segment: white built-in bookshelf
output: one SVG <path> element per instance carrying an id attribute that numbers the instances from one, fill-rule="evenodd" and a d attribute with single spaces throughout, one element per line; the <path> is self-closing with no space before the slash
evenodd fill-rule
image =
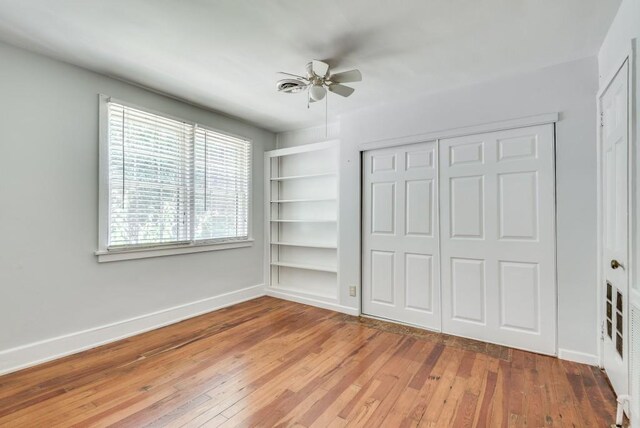
<path id="1" fill-rule="evenodd" d="M 338 293 L 337 237 L 338 233 L 338 141 L 316 143 L 265 152 L 265 185 L 267 245 L 267 270 L 268 287 L 272 294 L 297 300 L 304 299 L 337 303 Z"/>

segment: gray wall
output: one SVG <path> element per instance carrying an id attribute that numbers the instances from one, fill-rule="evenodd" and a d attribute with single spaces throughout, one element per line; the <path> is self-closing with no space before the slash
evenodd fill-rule
<path id="1" fill-rule="evenodd" d="M 315 143 L 340 138 L 340 124 L 339 121 L 330 123 L 327 126 L 323 125 L 312 127 L 283 132 L 276 134 L 276 144 L 278 148 L 285 148 Z"/>
<path id="2" fill-rule="evenodd" d="M 273 134 L 233 119 L 198 108 L 98 74 L 0 43 L 0 327 L 0 352 L 14 347 L 112 323 L 263 283 L 263 150 L 274 148 L 275 138 Z M 250 138 L 254 140 L 253 200 L 254 246 L 247 248 L 99 264 L 93 254 L 98 247 L 98 93 L 110 95 L 123 100 Z"/>
<path id="3" fill-rule="evenodd" d="M 596 271 L 596 113 L 595 97 L 598 85 L 598 71 L 596 58 L 588 58 L 543 69 L 444 92 L 416 97 L 408 100 L 382 104 L 342 116 L 340 122 L 341 155 L 340 164 L 340 283 L 341 304 L 357 308 L 358 300 L 348 295 L 348 286 L 360 284 L 360 248 L 359 243 L 360 181 L 358 145 L 365 142 L 402 137 L 552 112 L 560 112 L 560 120 L 557 126 L 557 241 L 559 304 L 559 325 L 558 338 L 561 356 L 593 363 L 597 362 Z"/>

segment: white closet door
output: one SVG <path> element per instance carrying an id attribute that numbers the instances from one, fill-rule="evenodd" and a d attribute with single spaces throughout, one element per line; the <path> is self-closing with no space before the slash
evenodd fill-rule
<path id="1" fill-rule="evenodd" d="M 443 332 L 547 354 L 556 354 L 556 316 L 554 172 L 554 138 L 552 125 L 540 126 L 441 140 L 440 147 L 441 238 L 443 318 Z"/>
<path id="2" fill-rule="evenodd" d="M 431 329 L 440 330 L 440 310 L 437 206 L 437 156 L 435 143 L 429 142 L 364 152 L 363 164 L 363 313 L 416 325 Z"/>

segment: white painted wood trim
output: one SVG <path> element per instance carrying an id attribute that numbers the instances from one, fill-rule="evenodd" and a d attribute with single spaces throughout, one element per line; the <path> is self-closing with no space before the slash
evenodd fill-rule
<path id="1" fill-rule="evenodd" d="M 607 71 L 607 73 L 602 81 L 601 80 L 602 84 L 597 91 L 596 100 L 599 101 L 601 97 L 608 88 L 626 61 L 629 60 L 630 72 L 633 65 L 634 53 L 634 49 L 633 47 L 635 39 L 631 39 L 629 43 L 627 50 L 620 56 L 617 63 L 619 65 L 613 69 Z M 632 80 L 631 75 L 629 80 Z"/>
<path id="2" fill-rule="evenodd" d="M 263 282 L 266 288 L 270 287 L 271 279 L 271 215 L 272 211 L 271 200 L 273 199 L 271 193 L 272 183 L 270 179 L 271 177 L 271 168 L 272 158 L 265 153 L 264 158 L 264 212 L 263 216 L 264 238 L 263 277 Z"/>
<path id="3" fill-rule="evenodd" d="M 339 140 L 335 140 L 333 143 L 337 150 L 337 155 L 336 186 L 336 199 L 335 203 L 336 207 L 336 255 L 336 287 L 337 297 L 340 307 L 347 309 L 352 312 L 346 312 L 356 316 L 360 315 L 360 308 L 355 308 L 341 305 L 344 303 L 343 292 L 343 287 L 341 283 L 340 254 L 340 245 L 338 244 L 340 240 L 340 200 L 341 178 L 340 166 L 341 158 L 341 153 L 339 145 Z M 346 286 L 347 296 L 349 293 L 349 285 Z M 356 295 L 359 295 L 356 290 Z"/>
<path id="4" fill-rule="evenodd" d="M 292 147 L 289 148 L 277 149 L 265 152 L 265 157 L 277 157 L 310 152 L 323 150 L 333 148 L 338 145 L 338 140 L 330 140 L 321 142 Z"/>
<path id="5" fill-rule="evenodd" d="M 595 366 L 599 366 L 599 357 L 594 354 L 590 354 L 561 348 L 558 351 L 558 359 L 564 360 Z"/>
<path id="6" fill-rule="evenodd" d="M 334 172 L 327 172 L 325 173 L 319 173 L 300 175 L 289 176 L 279 177 L 272 177 L 268 179 L 271 181 L 281 181 L 298 180 L 312 178 L 316 178 L 336 176 L 338 174 Z"/>
<path id="7" fill-rule="evenodd" d="M 127 260 L 166 256 L 173 255 L 194 253 L 242 248 L 253 246 L 254 239 L 224 242 L 217 243 L 199 244 L 181 245 L 160 247 L 140 248 L 116 250 L 100 250 L 95 252 L 99 263 Z"/>
<path id="8" fill-rule="evenodd" d="M 602 298 L 600 288 L 603 278 L 602 263 L 603 246 L 602 237 L 603 233 L 602 192 L 602 158 L 601 154 L 602 150 L 601 125 L 601 110 L 600 94 L 598 93 L 596 100 L 597 113 L 596 120 L 596 182 L 596 215 L 597 219 L 596 230 L 596 281 L 595 285 L 596 291 L 596 322 L 597 366 L 602 369 L 604 366 L 603 355 L 604 351 L 603 346 L 604 335 L 603 328 L 603 323 L 604 319 L 601 306 L 603 306 Z"/>
<path id="9" fill-rule="evenodd" d="M 629 201 L 630 207 L 629 218 L 633 220 L 629 224 L 630 243 L 629 252 L 629 292 L 627 314 L 630 323 L 632 305 L 640 306 L 640 292 L 633 286 L 639 281 L 638 274 L 640 267 L 636 265 L 638 250 L 637 230 L 640 225 L 637 210 L 638 203 L 637 192 L 637 185 L 640 172 L 637 167 L 638 139 L 638 112 L 636 108 L 638 102 L 637 95 L 638 91 L 637 82 L 637 50 L 640 45 L 637 38 L 632 38 L 629 54 L 629 133 L 628 137 L 630 148 L 629 156 L 630 164 L 629 176 L 630 184 L 629 189 L 631 196 Z M 640 391 L 634 389 L 635 376 L 640 376 L 640 373 L 634 373 L 634 363 L 630 357 L 630 375 L 629 382 L 632 398 L 629 410 L 629 418 L 636 427 L 640 414 Z M 630 338 L 630 344 L 634 339 L 631 335 L 631 326 L 629 326 Z M 640 340 L 637 336 L 635 340 Z"/>
<path id="10" fill-rule="evenodd" d="M 287 246 L 298 247 L 309 248 L 332 249 L 337 249 L 337 244 L 332 245 L 312 243 L 313 242 L 280 242 L 272 241 L 270 245 Z"/>
<path id="11" fill-rule="evenodd" d="M 175 323 L 190 318 L 265 295 L 263 283 L 249 287 L 196 301 L 113 323 L 88 329 L 0 351 L 0 375 L 12 372 L 66 356 Z"/>
<path id="12" fill-rule="evenodd" d="M 354 316 L 359 316 L 360 314 L 358 309 L 341 305 L 337 303 L 333 303 L 308 297 L 304 297 L 300 295 L 296 295 L 286 292 L 280 291 L 271 287 L 265 287 L 265 294 L 268 296 L 317 307 Z"/>
<path id="13" fill-rule="evenodd" d="M 276 261 L 272 261 L 270 266 L 287 267 L 297 269 L 316 271 L 332 273 L 337 273 L 337 267 L 310 264 L 306 263 L 297 263 Z"/>
<path id="14" fill-rule="evenodd" d="M 98 193 L 98 229 L 99 231 L 98 248 L 102 249 L 106 249 L 108 245 L 108 232 L 110 220 L 110 215 L 109 194 L 110 190 L 109 186 L 108 143 L 108 110 L 107 105 L 109 98 L 107 95 L 99 94 L 99 118 L 99 131 L 98 140 L 99 162 Z"/>
<path id="15" fill-rule="evenodd" d="M 553 216 L 552 220 L 553 240 L 553 254 L 554 286 L 555 300 L 554 304 L 555 328 L 555 342 L 554 347 L 557 356 L 559 352 L 559 333 L 560 321 L 559 288 L 558 265 L 558 206 L 557 199 L 558 189 L 557 176 L 558 178 L 557 165 L 558 154 L 557 147 L 557 129 L 556 122 L 552 123 L 553 167 Z"/>
<path id="16" fill-rule="evenodd" d="M 227 136 L 236 138 L 253 143 L 253 139 L 242 135 L 227 131 L 221 128 L 217 128 L 207 125 L 202 124 L 193 120 L 186 119 L 182 117 L 177 116 L 139 104 L 134 103 L 104 94 L 99 94 L 100 100 L 105 102 L 111 102 L 135 109 L 181 122 L 214 132 L 226 135 Z M 174 99 L 205 110 L 210 110 L 209 108 L 189 103 L 178 98 L 174 98 Z"/>
<path id="17" fill-rule="evenodd" d="M 416 143 L 433 141 L 448 138 L 513 129 L 559 122 L 559 113 L 555 112 L 501 121 L 463 127 L 435 131 L 421 134 L 371 141 L 363 143 L 358 146 L 359 151 L 364 151 Z"/>

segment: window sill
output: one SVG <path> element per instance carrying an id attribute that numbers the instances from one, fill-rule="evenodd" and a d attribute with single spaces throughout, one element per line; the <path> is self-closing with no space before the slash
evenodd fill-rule
<path id="1" fill-rule="evenodd" d="M 195 253 L 231 249 L 249 247 L 253 245 L 254 239 L 249 239 L 242 241 L 236 241 L 217 243 L 211 244 L 211 243 L 188 245 L 165 246 L 161 247 L 151 248 L 124 249 L 110 250 L 99 250 L 95 252 L 99 263 L 107 262 L 127 260 L 167 256 L 173 255 Z"/>

